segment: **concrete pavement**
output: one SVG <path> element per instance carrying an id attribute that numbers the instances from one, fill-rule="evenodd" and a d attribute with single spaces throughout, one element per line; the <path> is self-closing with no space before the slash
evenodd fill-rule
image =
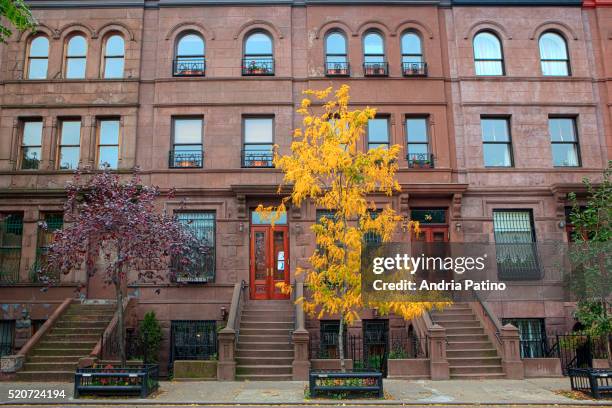
<path id="1" fill-rule="evenodd" d="M 591 400 L 577 401 L 558 394 L 554 391 L 570 389 L 569 379 L 565 378 L 548 379 L 506 380 L 458 380 L 442 381 L 420 380 L 385 380 L 385 400 L 335 400 L 307 399 L 303 396 L 308 383 L 297 381 L 262 382 L 230 382 L 202 381 L 198 382 L 162 381 L 158 392 L 150 398 L 145 400 L 134 398 L 127 403 L 132 407 L 144 404 L 152 404 L 168 406 L 178 404 L 210 405 L 221 404 L 274 404 L 278 405 L 337 403 L 355 404 L 364 403 L 371 405 L 404 404 L 418 405 L 475 404 L 490 406 L 497 404 L 533 404 L 547 406 L 554 404 L 571 404 L 575 405 L 592 404 L 612 405 L 609 401 L 597 401 Z M 72 398 L 74 386 L 70 383 L 48 383 L 0 382 L 0 404 L 42 403 L 61 406 L 66 404 L 95 405 L 98 401 L 103 405 L 118 405 L 126 403 L 126 399 L 116 398 L 103 400 L 96 400 L 88 398 L 76 400 Z M 31 389 L 64 390 L 66 397 L 54 399 L 8 399 L 10 389 Z"/>

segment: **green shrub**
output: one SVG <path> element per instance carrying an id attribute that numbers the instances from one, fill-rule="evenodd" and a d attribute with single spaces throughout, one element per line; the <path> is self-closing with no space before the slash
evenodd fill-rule
<path id="1" fill-rule="evenodd" d="M 148 311 L 145 315 L 139 326 L 139 341 L 142 346 L 143 358 L 146 358 L 145 363 L 157 363 L 158 361 L 159 354 L 162 337 L 162 331 L 161 326 L 155 314 L 153 311 Z"/>

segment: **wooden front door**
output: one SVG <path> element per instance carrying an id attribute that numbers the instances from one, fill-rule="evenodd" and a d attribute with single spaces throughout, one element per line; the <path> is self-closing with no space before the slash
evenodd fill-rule
<path id="1" fill-rule="evenodd" d="M 439 227 L 421 226 L 419 235 L 413 233 L 412 238 L 414 241 L 418 241 L 427 243 L 444 242 L 448 242 L 448 238 L 449 234 L 448 227 Z"/>
<path id="2" fill-rule="evenodd" d="M 288 226 L 278 226 L 272 227 L 268 225 L 255 225 L 251 227 L 250 240 L 250 298 L 259 300 L 274 299 L 288 299 L 290 295 L 281 293 L 281 290 L 276 285 L 282 282 L 289 284 L 289 253 Z"/>

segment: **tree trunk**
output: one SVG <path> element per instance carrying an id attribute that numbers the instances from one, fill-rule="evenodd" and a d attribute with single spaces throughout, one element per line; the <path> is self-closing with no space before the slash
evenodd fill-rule
<path id="1" fill-rule="evenodd" d="M 340 369 L 343 373 L 344 372 L 346 371 L 345 364 L 345 358 L 344 341 L 343 343 L 344 335 L 343 327 L 344 325 L 344 318 L 342 315 L 339 322 L 338 341 L 338 348 L 340 363 Z"/>
<path id="2" fill-rule="evenodd" d="M 123 297 L 121 281 L 119 278 L 115 283 L 116 294 L 117 310 L 118 321 L 117 322 L 117 336 L 116 340 L 118 341 L 120 354 L 121 367 L 126 367 L 125 335 L 125 329 L 123 307 Z"/>

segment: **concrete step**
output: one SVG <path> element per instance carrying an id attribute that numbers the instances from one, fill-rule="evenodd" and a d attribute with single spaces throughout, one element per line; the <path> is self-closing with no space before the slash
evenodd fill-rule
<path id="1" fill-rule="evenodd" d="M 295 320 L 294 316 L 286 313 L 267 313 L 247 312 L 243 312 L 241 316 L 241 322 L 250 321 L 255 322 L 278 321 L 287 321 L 294 322 Z"/>
<path id="2" fill-rule="evenodd" d="M 73 371 L 77 368 L 78 364 L 78 360 L 75 362 L 25 362 L 23 370 L 26 371 Z"/>
<path id="3" fill-rule="evenodd" d="M 73 341 L 67 342 L 69 341 L 51 341 L 43 338 L 39 345 L 41 348 L 52 349 L 63 349 L 67 347 L 76 348 L 89 348 L 90 352 L 96 344 L 98 340 L 91 340 Z"/>
<path id="4" fill-rule="evenodd" d="M 479 321 L 475 319 L 465 320 L 444 320 L 440 319 L 435 322 L 448 330 L 448 329 L 452 328 L 457 327 L 482 327 Z"/>
<path id="5" fill-rule="evenodd" d="M 68 316 L 64 315 L 60 317 L 59 322 L 90 322 L 94 321 L 101 322 L 109 322 L 112 318 L 112 314 L 111 316 L 99 315 L 70 315 Z"/>
<path id="6" fill-rule="evenodd" d="M 26 361 L 34 363 L 46 363 L 46 362 L 50 363 L 59 362 L 78 362 L 79 359 L 86 355 L 78 355 L 73 353 L 72 355 L 28 355 Z"/>
<path id="7" fill-rule="evenodd" d="M 458 308 L 456 309 L 445 309 L 442 311 L 435 311 L 430 314 L 432 318 L 436 317 L 445 316 L 445 317 L 450 316 L 459 316 L 463 315 L 474 316 L 473 311 L 469 308 Z"/>
<path id="8" fill-rule="evenodd" d="M 236 373 L 242 375 L 253 375 L 251 374 L 259 375 L 263 374 L 264 375 L 268 374 L 273 375 L 292 375 L 292 365 L 261 365 L 236 365 Z"/>
<path id="9" fill-rule="evenodd" d="M 263 356 L 270 357 L 280 357 L 289 358 L 293 361 L 294 353 L 293 347 L 286 349 L 261 349 L 257 348 L 247 349 L 236 348 L 236 357 L 259 357 Z"/>
<path id="10" fill-rule="evenodd" d="M 85 321 L 83 322 L 67 320 L 68 321 L 63 321 L 59 320 L 53 328 L 59 328 L 82 329 L 99 329 L 104 330 L 108 325 L 110 321 Z"/>
<path id="11" fill-rule="evenodd" d="M 245 336 L 257 335 L 266 336 L 279 336 L 279 335 L 283 336 L 290 335 L 292 330 L 288 329 L 268 328 L 241 328 L 239 333 L 240 337 Z"/>
<path id="12" fill-rule="evenodd" d="M 276 342 L 280 343 L 285 342 L 289 343 L 291 338 L 289 331 L 284 335 L 271 335 L 267 336 L 255 335 L 245 335 L 241 332 L 239 340 L 241 343 L 246 342 L 248 343 L 253 342 L 265 341 L 266 342 Z"/>
<path id="13" fill-rule="evenodd" d="M 449 366 L 450 372 L 451 375 L 460 374 L 489 374 L 494 373 L 492 374 L 502 373 L 503 375 L 503 370 L 501 365 L 469 365 L 465 366 Z"/>
<path id="14" fill-rule="evenodd" d="M 16 381 L 39 382 L 74 382 L 74 370 L 70 371 L 27 371 L 21 370 L 16 373 Z"/>
<path id="15" fill-rule="evenodd" d="M 236 357 L 237 365 L 240 366 L 268 365 L 275 366 L 283 366 L 292 365 L 293 361 L 293 356 L 289 357 L 272 357 L 262 354 L 262 356 L 254 357 L 248 357 L 238 356 Z"/>
<path id="16" fill-rule="evenodd" d="M 292 374 L 236 374 L 236 380 L 241 381 L 291 381 L 293 378 Z"/>
<path id="17" fill-rule="evenodd" d="M 292 310 L 296 309 L 294 303 L 290 300 L 257 300 L 253 301 L 248 301 L 243 307 L 243 309 L 272 309 L 279 310 L 281 309 Z"/>
<path id="18" fill-rule="evenodd" d="M 43 337 L 43 341 L 63 342 L 63 341 L 71 343 L 75 341 L 96 341 L 100 340 L 101 334 L 93 333 L 89 331 L 85 333 L 77 333 L 77 331 L 73 331 L 72 333 L 56 333 L 53 331 Z"/>
<path id="19" fill-rule="evenodd" d="M 447 349 L 447 357 L 450 358 L 473 357 L 497 357 L 497 350 L 493 348 L 485 348 L 481 349 L 465 349 L 455 350 Z"/>
<path id="20" fill-rule="evenodd" d="M 446 328 L 446 331 L 447 335 L 457 335 L 461 334 L 472 335 L 477 335 L 484 334 L 484 329 L 480 327 L 448 327 L 450 328 Z"/>
<path id="21" fill-rule="evenodd" d="M 91 328 L 69 327 L 54 327 L 49 331 L 48 335 L 66 335 L 79 333 L 96 334 L 102 334 L 107 326 L 101 327 L 99 328 Z"/>
<path id="22" fill-rule="evenodd" d="M 293 321 L 261 322 L 256 322 L 240 321 L 240 329 L 254 329 L 258 328 L 271 329 L 277 328 L 278 329 L 282 329 L 293 330 L 294 326 L 294 322 Z"/>
<path id="23" fill-rule="evenodd" d="M 244 342 L 240 340 L 237 346 L 238 349 L 251 350 L 267 350 L 271 349 L 286 350 L 293 350 L 293 345 L 288 342 Z"/>
<path id="24" fill-rule="evenodd" d="M 69 356 L 78 355 L 87 356 L 92 351 L 93 347 L 81 348 L 74 348 L 67 345 L 63 348 L 48 348 L 44 347 L 40 346 L 35 347 L 30 354 L 33 356 Z"/>
<path id="25" fill-rule="evenodd" d="M 478 349 L 490 349 L 492 346 L 488 340 L 484 341 L 450 341 L 447 346 L 447 350 L 457 350 Z"/>
<path id="26" fill-rule="evenodd" d="M 450 379 L 467 379 L 471 380 L 476 379 L 501 379 L 506 378 L 505 373 L 471 373 L 465 374 L 461 373 L 455 373 L 450 375 Z"/>
<path id="27" fill-rule="evenodd" d="M 465 366 L 478 366 L 499 365 L 501 368 L 501 357 L 495 356 L 481 356 L 459 357 L 450 357 L 446 356 L 450 367 Z"/>
<path id="28" fill-rule="evenodd" d="M 485 334 L 455 334 L 447 333 L 447 339 L 449 343 L 456 342 L 482 341 L 488 341 L 488 336 Z"/>

